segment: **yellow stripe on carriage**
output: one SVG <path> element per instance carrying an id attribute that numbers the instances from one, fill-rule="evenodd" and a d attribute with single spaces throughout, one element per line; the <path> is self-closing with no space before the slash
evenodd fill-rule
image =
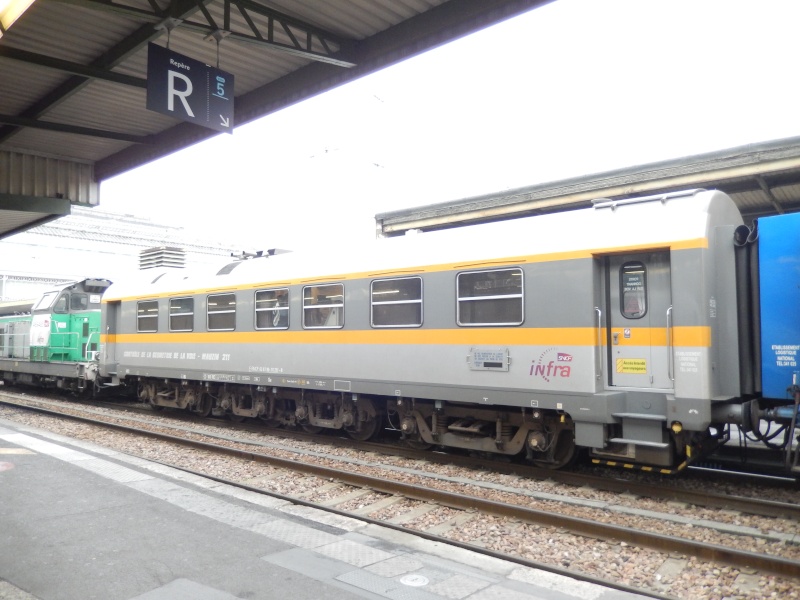
<path id="1" fill-rule="evenodd" d="M 379 329 L 355 331 L 335 329 L 323 330 L 280 330 L 233 332 L 196 332 L 105 334 L 101 336 L 102 343 L 149 344 L 298 344 L 363 345 L 485 345 L 508 346 L 588 346 L 605 345 L 605 331 L 593 327 L 571 328 L 521 328 L 474 328 L 430 330 L 426 329 L 410 329 L 388 330 Z M 711 347 L 711 330 L 708 326 L 673 327 L 673 346 L 688 347 Z M 667 334 L 665 328 L 652 328 L 648 331 L 640 328 L 639 339 L 649 339 L 649 345 L 667 346 Z"/>

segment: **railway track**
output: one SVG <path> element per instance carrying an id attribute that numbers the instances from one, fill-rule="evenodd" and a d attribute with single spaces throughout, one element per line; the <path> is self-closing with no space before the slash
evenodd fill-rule
<path id="1" fill-rule="evenodd" d="M 788 519 L 800 522 L 800 504 L 776 501 L 765 498 L 715 492 L 708 489 L 695 489 L 673 484 L 681 482 L 680 478 L 640 473 L 638 479 L 612 476 L 613 470 L 606 469 L 602 475 L 595 475 L 584 472 L 550 471 L 529 465 L 499 460 L 495 457 L 486 458 L 450 452 L 446 454 L 414 449 L 401 443 L 358 441 L 350 438 L 327 435 L 322 438 L 325 444 L 368 452 L 387 453 L 409 459 L 503 473 L 533 480 L 548 480 L 560 485 L 572 487 L 588 487 L 603 491 L 649 498 L 669 502 L 678 502 L 700 507 L 740 512 L 746 514 Z M 741 484 L 743 474 L 702 469 L 686 477 L 700 477 L 705 484 L 709 477 L 725 478 L 735 486 Z M 798 481 L 792 478 L 769 477 L 767 481 L 757 476 L 754 480 L 773 489 L 798 490 Z M 270 434 L 294 440 L 321 442 L 320 434 L 311 434 L 301 431 L 269 429 Z M 260 424 L 252 427 L 219 419 L 214 426 L 237 431 L 244 429 L 256 433 L 264 433 L 265 429 Z M 149 407 L 109 402 L 100 404 L 113 409 L 137 412 L 144 415 L 154 414 Z M 202 422 L 189 413 L 173 411 L 167 413 L 170 417 L 194 424 Z M 97 406 L 93 401 L 88 407 Z M 761 486 L 757 492 L 763 493 Z"/>
<path id="2" fill-rule="evenodd" d="M 144 435 L 204 451 L 301 473 L 318 481 L 307 498 L 293 496 L 290 501 L 331 509 L 331 499 L 315 500 L 321 490 L 334 488 L 334 500 L 345 498 L 356 500 L 355 509 L 333 511 L 360 518 L 380 511 L 380 507 L 401 502 L 414 502 L 420 504 L 411 514 L 424 514 L 428 507 L 446 507 L 453 512 L 440 529 L 449 530 L 450 535 L 440 541 L 453 543 L 453 532 L 478 515 L 528 526 L 543 527 L 590 538 L 629 545 L 710 562 L 724 563 L 733 567 L 791 578 L 800 573 L 800 562 L 791 558 L 744 550 L 728 545 L 712 544 L 632 527 L 628 524 L 603 523 L 601 518 L 583 518 L 562 514 L 557 510 L 543 510 L 523 505 L 519 502 L 502 502 L 482 497 L 474 492 L 481 486 L 452 478 L 437 478 L 458 491 L 443 489 L 432 480 L 429 484 L 409 483 L 386 477 L 385 469 L 376 476 L 363 472 L 374 466 L 386 467 L 379 460 L 372 465 L 356 460 L 362 472 L 343 467 L 342 462 L 326 465 L 307 459 L 318 452 L 309 452 L 291 457 L 281 457 L 270 451 L 269 444 L 259 444 L 238 439 L 224 430 L 214 435 L 179 424 L 169 426 L 170 433 L 165 433 L 163 424 L 130 424 L 110 423 L 96 415 L 64 414 L 75 406 L 70 402 L 66 408 L 31 407 L 32 400 L 27 397 L 15 400 L 2 393 L 2 403 L 60 417 L 67 417 L 137 435 Z M 796 505 L 746 498 L 713 498 L 714 494 L 707 493 L 692 497 L 706 502 L 703 506 L 719 504 L 726 509 L 771 516 L 777 513 L 796 524 L 800 518 L 800 508 Z M 615 491 L 652 497 L 656 489 L 638 489 L 632 482 L 622 481 Z M 436 540 L 436 535 L 420 531 L 407 519 L 393 522 L 377 519 L 376 523 L 403 528 L 407 527 L 416 533 Z M 558 572 L 563 570 L 551 564 L 544 565 L 515 556 L 514 560 L 523 564 Z M 426 453 L 425 458 L 453 464 L 462 458 Z M 545 473 L 550 478 L 558 480 L 564 475 L 577 478 L 577 474 Z M 799 536 L 788 536 L 782 543 L 800 544 Z M 603 585 L 635 591 L 600 578 Z M 506 495 L 514 490 L 489 486 L 495 492 Z M 669 500 L 680 498 L 679 490 L 669 490 Z M 518 472 L 518 465 L 501 465 L 511 473 Z M 606 477 L 600 489 L 615 488 Z M 572 485 L 587 485 L 584 477 L 575 481 Z M 547 502 L 563 502 L 549 494 Z M 372 453 L 374 445 L 359 444 Z M 474 545 L 461 541 L 459 545 L 475 549 Z M 243 486 L 263 493 L 259 486 Z M 469 457 L 470 467 L 475 468 L 476 460 Z M 659 598 L 658 592 L 651 589 L 647 592 Z M 409 455 L 418 458 L 419 454 L 409 450 Z M 242 482 L 225 482 L 242 486 Z M 597 505 L 596 510 L 609 510 Z"/>

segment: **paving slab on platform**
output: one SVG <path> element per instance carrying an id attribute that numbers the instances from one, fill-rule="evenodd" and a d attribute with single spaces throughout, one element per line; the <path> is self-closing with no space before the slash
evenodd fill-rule
<path id="1" fill-rule="evenodd" d="M 636 596 L 518 565 L 401 532 L 290 503 L 223 484 L 85 442 L 0 420 L 0 448 L 6 468 L 0 471 L 0 597 L 27 600 L 275 600 L 340 600 L 356 598 L 401 600 L 633 600 Z"/>

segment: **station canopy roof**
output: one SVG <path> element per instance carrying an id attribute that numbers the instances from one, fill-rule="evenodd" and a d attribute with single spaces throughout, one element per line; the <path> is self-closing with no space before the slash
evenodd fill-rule
<path id="1" fill-rule="evenodd" d="M 99 182 L 218 134 L 215 130 L 146 109 L 148 44 L 154 42 L 171 50 L 235 75 L 233 123 L 239 126 L 405 59 L 543 5 L 551 0 L 234 0 L 36 0 L 11 24 L 0 1 L 0 238 L 70 213 L 70 206 L 99 204 Z"/>
<path id="2" fill-rule="evenodd" d="M 696 188 L 718 189 L 727 193 L 738 207 L 746 223 L 763 216 L 800 211 L 800 136 L 757 143 L 701 154 L 554 181 L 473 197 L 429 205 L 382 213 L 375 216 L 378 232 L 385 237 L 401 235 L 411 230 L 434 230 L 532 215 L 590 207 L 593 201 L 600 199 L 621 200 L 633 197 L 649 196 Z"/>

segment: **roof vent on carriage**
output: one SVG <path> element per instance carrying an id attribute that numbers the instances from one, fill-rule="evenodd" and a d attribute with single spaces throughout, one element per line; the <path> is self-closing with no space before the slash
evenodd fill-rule
<path id="1" fill-rule="evenodd" d="M 176 247 L 163 246 L 146 249 L 139 252 L 139 269 L 143 270 L 155 268 L 173 268 L 180 269 L 185 268 L 186 262 L 186 253 L 184 249 Z"/>

